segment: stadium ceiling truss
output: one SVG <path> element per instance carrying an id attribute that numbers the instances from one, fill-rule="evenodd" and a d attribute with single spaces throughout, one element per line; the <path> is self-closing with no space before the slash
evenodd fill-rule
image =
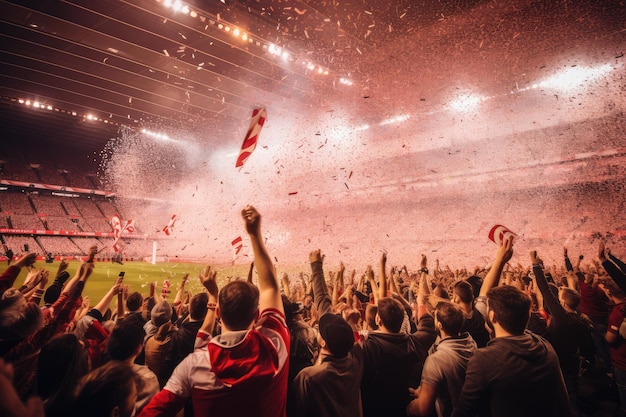
<path id="1" fill-rule="evenodd" d="M 68 127 L 68 116 L 81 119 L 65 131 L 65 139 L 86 146 L 101 147 L 117 126 L 176 125 L 223 131 L 235 126 L 239 128 L 255 105 L 270 102 L 275 109 L 288 113 L 302 109 L 305 103 L 318 103 L 327 91 L 341 78 L 342 68 L 336 62 L 333 69 L 327 57 L 319 55 L 305 40 L 312 35 L 304 28 L 294 35 L 283 23 L 299 18 L 301 27 L 321 27 L 326 26 L 343 33 L 324 13 L 302 2 L 283 3 L 278 7 L 270 0 L 247 2 L 202 1 L 196 4 L 164 0 L 115 1 L 71 0 L 67 1 L 1 1 L 0 34 L 2 40 L 0 90 L 3 108 L 2 122 L 5 127 L 33 129 L 43 135 L 50 132 L 51 125 L 60 129 Z M 7 113 L 7 108 L 37 104 L 37 115 Z M 110 125 L 112 129 L 93 128 L 82 123 L 85 119 Z M 42 112 L 49 114 L 44 127 L 38 121 Z M 318 41 L 317 51 L 334 47 Z M 365 48 L 363 42 L 350 38 L 356 45 Z M 354 47 L 350 53 L 359 54 Z M 284 46 L 289 40 L 290 50 Z"/>
<path id="2" fill-rule="evenodd" d="M 389 111 L 422 111 L 425 119 L 434 117 L 426 110 L 441 107 L 441 97 L 462 82 L 499 94 L 520 88 L 522 81 L 531 83 L 562 65 L 550 61 L 582 49 L 593 50 L 600 43 L 616 64 L 623 65 L 618 57 L 624 42 L 624 5 L 617 0 L 570 2 L 519 0 L 498 3 L 482 0 L 439 1 L 379 0 L 344 2 L 332 0 L 11 0 L 0 0 L 0 118 L 5 134 L 43 136 L 99 151 L 122 125 L 137 128 L 182 127 L 210 133 L 213 141 L 245 127 L 252 108 L 271 103 L 273 114 L 294 115 L 328 111 L 339 100 L 350 100 L 356 121 L 367 125 L 373 113 L 381 118 L 398 116 Z M 451 80 L 442 74 L 456 66 L 463 79 Z"/>

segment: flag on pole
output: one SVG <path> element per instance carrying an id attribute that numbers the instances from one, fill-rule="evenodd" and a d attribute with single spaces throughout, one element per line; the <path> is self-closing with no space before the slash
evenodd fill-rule
<path id="1" fill-rule="evenodd" d="M 135 230 L 134 224 L 134 220 L 127 220 L 123 225 L 119 215 L 114 215 L 111 220 L 111 224 L 113 228 L 114 240 L 112 247 L 115 252 L 120 252 L 119 240 L 124 232 L 133 233 Z"/>
<path id="2" fill-rule="evenodd" d="M 167 225 L 162 229 L 165 233 L 168 237 L 169 236 L 172 230 L 177 219 L 177 215 L 175 214 L 173 214 L 170 219 Z"/>
<path id="3" fill-rule="evenodd" d="M 236 164 L 236 167 L 241 167 L 246 161 L 254 150 L 255 150 L 259 135 L 267 116 L 266 108 L 259 108 L 253 110 L 249 128 L 244 139 Z"/>
<path id="4" fill-rule="evenodd" d="M 518 236 L 506 227 L 502 225 L 494 225 L 488 234 L 488 238 L 500 246 L 504 240 L 508 238 Z"/>

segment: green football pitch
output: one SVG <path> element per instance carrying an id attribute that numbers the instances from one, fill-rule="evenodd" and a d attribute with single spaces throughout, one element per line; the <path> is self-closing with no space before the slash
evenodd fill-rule
<path id="1" fill-rule="evenodd" d="M 154 265 L 146 262 L 126 262 L 122 265 L 109 262 L 95 262 L 95 268 L 84 289 L 83 295 L 88 295 L 91 305 L 95 305 L 111 287 L 120 272 L 125 271 L 124 283 L 129 285 L 129 292 L 137 291 L 145 295 L 149 293 L 150 282 L 157 281 L 157 292 L 161 292 L 161 285 L 165 279 L 169 279 L 171 286 L 171 293 L 167 300 L 171 301 L 174 299 L 178 286 L 185 274 L 190 274 L 186 288 L 195 294 L 203 289 L 198 280 L 198 274 L 205 265 L 197 263 L 158 263 Z M 248 273 L 249 265 L 216 265 L 218 284 L 220 288 L 227 283 L 230 277 L 235 278 L 239 277 L 246 278 Z M 48 285 L 52 284 L 59 266 L 58 260 L 51 264 L 38 261 L 34 264 L 36 268 L 43 268 L 50 271 Z M 80 265 L 80 261 L 70 261 L 68 271 L 72 278 Z M 27 274 L 26 268 L 23 268 L 14 286 L 19 288 Z"/>

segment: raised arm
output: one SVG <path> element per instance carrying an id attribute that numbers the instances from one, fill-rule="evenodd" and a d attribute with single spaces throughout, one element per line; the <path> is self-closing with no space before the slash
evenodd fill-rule
<path id="1" fill-rule="evenodd" d="M 30 267 L 35 263 L 36 259 L 36 253 L 30 253 L 23 256 L 17 261 L 12 265 L 8 267 L 0 277 L 0 296 L 8 289 L 12 287 L 16 279 L 20 272 L 22 267 Z"/>
<path id="2" fill-rule="evenodd" d="M 332 295 L 332 302 L 333 306 L 336 306 L 338 302 L 340 289 L 343 291 L 344 286 L 343 286 L 345 266 L 341 261 L 339 268 L 335 277 L 335 280 L 333 284 Z"/>
<path id="3" fill-rule="evenodd" d="M 379 295 L 379 291 L 378 286 L 375 281 L 374 274 L 371 265 L 368 265 L 366 270 L 366 274 L 368 281 L 370 285 L 374 300 L 374 304 L 378 306 Z"/>
<path id="4" fill-rule="evenodd" d="M 490 289 L 497 286 L 505 264 L 511 259 L 513 252 L 513 237 L 508 237 L 502 242 L 497 251 L 495 259 L 484 280 L 480 288 L 479 297 L 477 297 L 475 304 L 476 309 L 486 318 L 487 316 L 487 312 L 486 295 Z"/>
<path id="5" fill-rule="evenodd" d="M 485 278 L 480 290 L 479 296 L 486 296 L 487 292 L 492 288 L 498 286 L 501 275 L 505 265 L 511 259 L 513 252 L 513 237 L 507 237 L 499 247 L 494 261 Z"/>
<path id="6" fill-rule="evenodd" d="M 218 295 L 218 288 L 216 279 L 217 271 L 213 269 L 208 265 L 200 272 L 199 278 L 200 282 L 208 292 L 208 297 L 207 312 L 200 330 L 209 335 L 213 333 L 215 321 Z"/>
<path id="7" fill-rule="evenodd" d="M 109 307 L 111 302 L 116 295 L 121 291 L 122 287 L 122 277 L 118 277 L 112 286 L 97 304 L 93 309 L 98 310 L 103 317 Z"/>
<path id="8" fill-rule="evenodd" d="M 315 304 L 317 308 L 318 317 L 321 317 L 325 314 L 330 313 L 332 304 L 330 295 L 329 294 L 323 272 L 323 256 L 319 250 L 315 250 L 308 254 L 312 272 L 311 277 L 311 283 L 313 288 Z"/>
<path id="9" fill-rule="evenodd" d="M 276 278 L 275 271 L 269 254 L 264 244 L 261 234 L 261 216 L 255 208 L 251 206 L 246 206 L 242 211 L 242 216 L 245 222 L 246 229 L 250 239 L 254 255 L 254 261 L 258 275 L 259 299 L 259 309 L 261 312 L 266 309 L 272 308 L 284 312 L 280 291 L 280 287 Z"/>
<path id="10" fill-rule="evenodd" d="M 380 283 L 378 291 L 378 298 L 379 300 L 387 296 L 387 276 L 386 271 L 387 253 L 383 251 L 380 262 Z"/>
<path id="11" fill-rule="evenodd" d="M 181 282 L 178 288 L 177 293 L 173 302 L 173 305 L 177 305 L 181 303 L 182 301 L 183 296 L 185 292 L 185 288 L 187 280 L 188 280 L 189 274 L 185 274 L 182 278 Z"/>
<path id="12" fill-rule="evenodd" d="M 530 257 L 537 286 L 543 296 L 546 305 L 551 315 L 555 317 L 558 320 L 563 320 L 566 312 L 558 299 L 550 290 L 542 268 L 542 262 L 538 257 L 536 251 L 530 251 Z"/>
<path id="13" fill-rule="evenodd" d="M 605 250 L 605 246 L 603 241 L 601 241 L 599 246 L 598 253 L 598 258 L 602 264 L 603 267 L 616 284 L 620 287 L 619 288 L 626 292 L 626 274 L 614 263 L 606 257 Z"/>

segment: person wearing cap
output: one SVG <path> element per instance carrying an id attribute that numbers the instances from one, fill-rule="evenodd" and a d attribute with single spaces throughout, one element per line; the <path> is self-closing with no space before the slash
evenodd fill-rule
<path id="1" fill-rule="evenodd" d="M 144 327 L 146 334 L 145 349 L 145 365 L 159 377 L 161 367 L 171 346 L 172 334 L 176 331 L 176 327 L 171 322 L 172 306 L 164 300 L 155 305 L 151 312 L 151 319 Z M 162 389 L 168 379 L 159 378 L 159 383 Z"/>
<path id="2" fill-rule="evenodd" d="M 150 311 L 150 318 L 143 327 L 146 334 L 146 339 L 156 334 L 159 328 L 164 324 L 170 322 L 172 315 L 173 310 L 171 306 L 166 299 L 155 304 Z"/>
<path id="3" fill-rule="evenodd" d="M 363 370 L 363 351 L 358 348 L 354 349 L 354 335 L 352 327 L 339 315 L 331 313 L 331 299 L 327 289 L 323 274 L 321 252 L 317 250 L 310 253 L 309 258 L 312 270 L 312 282 L 316 304 L 320 315 L 319 328 L 320 361 L 315 365 L 302 369 L 295 379 L 293 384 L 296 400 L 296 416 L 342 416 L 350 416 L 361 417 L 362 413 L 360 387 Z"/>
<path id="4" fill-rule="evenodd" d="M 196 349 L 178 365 L 164 387 L 140 413 L 138 417 L 174 416 L 190 397 L 195 416 L 235 416 L 286 417 L 286 409 L 290 340 L 285 318 L 279 285 L 272 262 L 261 235 L 261 216 L 254 207 L 248 206 L 241 211 L 254 253 L 254 264 L 258 274 L 258 288 L 248 281 L 240 280 L 231 281 L 218 292 L 214 277 L 209 271 L 207 280 L 201 279 L 209 294 L 208 311 L 196 341 Z M 211 336 L 215 314 L 221 318 L 223 332 L 215 338 Z M 206 341 L 206 345 L 199 345 L 199 340 Z M 213 300 L 217 297 L 217 305 Z"/>

